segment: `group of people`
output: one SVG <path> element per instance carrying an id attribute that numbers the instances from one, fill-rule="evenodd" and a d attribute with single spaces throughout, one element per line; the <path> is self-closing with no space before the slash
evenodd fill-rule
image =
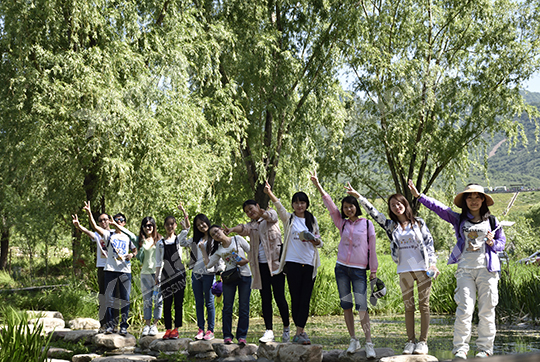
<path id="1" fill-rule="evenodd" d="M 222 328 L 224 343 L 231 344 L 235 336 L 240 345 L 245 345 L 249 326 L 250 293 L 253 288 L 260 291 L 265 331 L 260 343 L 274 342 L 272 299 L 276 302 L 283 326 L 281 341 L 297 343 L 307 345 L 312 343 L 305 329 L 309 314 L 311 297 L 320 261 L 318 249 L 323 246 L 316 217 L 308 210 L 310 203 L 307 193 L 297 192 L 292 196 L 290 213 L 273 192 L 267 181 L 264 190 L 276 208 L 263 209 L 255 200 L 246 200 L 241 207 L 250 221 L 230 228 L 213 224 L 205 214 L 197 214 L 193 220 L 193 237 L 188 239 L 190 224 L 186 210 L 179 204 L 183 216 L 181 233 L 176 234 L 177 222 L 172 215 L 164 220 L 165 236 L 160 236 L 154 218 L 143 218 L 138 237 L 125 228 L 126 217 L 118 213 L 111 219 L 103 213 L 95 223 L 88 202 L 84 207 L 95 233 L 80 225 L 77 215 L 72 216 L 74 225 L 96 241 L 98 276 L 101 300 L 100 319 L 105 333 L 113 333 L 119 323 L 121 335 L 126 335 L 131 279 L 131 259 L 136 256 L 142 263 L 140 283 L 144 301 L 144 335 L 154 335 L 163 310 L 166 331 L 163 339 L 178 338 L 178 328 L 182 326 L 182 308 L 187 274 L 181 258 L 181 247 L 189 248 L 192 286 L 195 297 L 198 332 L 194 338 L 208 340 L 214 339 L 215 306 L 211 289 L 217 275 L 221 275 L 223 299 Z M 405 311 L 407 338 L 402 354 L 428 354 L 427 342 L 430 319 L 429 301 L 432 281 L 439 273 L 432 235 L 423 219 L 416 217 L 406 198 L 399 193 L 388 197 L 388 218 L 348 184 L 340 209 L 320 184 L 316 172 L 312 172 L 310 177 L 340 234 L 335 271 L 340 301 L 350 338 L 348 353 L 353 353 L 362 347 L 355 329 L 353 307 L 357 310 L 365 339 L 365 350 L 368 358 L 375 358 L 376 354 L 372 340 L 367 300 L 368 294 L 368 274 L 372 291 L 383 283 L 377 278 L 376 238 L 374 225 L 362 215 L 361 205 L 385 231 L 390 241 L 392 258 L 396 264 Z M 504 250 L 506 239 L 497 219 L 488 212 L 493 200 L 480 185 L 471 184 L 454 198 L 454 204 L 462 210 L 460 214 L 436 200 L 418 192 L 413 183 L 409 181 L 410 193 L 422 204 L 453 225 L 457 242 L 448 260 L 448 264 L 457 264 L 455 299 L 457 306 L 454 333 L 454 357 L 465 359 L 469 349 L 473 313 L 478 295 L 479 320 L 476 358 L 492 356 L 495 333 L 495 309 L 498 299 L 498 272 L 501 266 L 496 252 Z M 417 340 L 415 332 L 415 281 L 417 290 L 420 315 L 420 334 Z M 232 334 L 232 316 L 235 297 L 237 290 L 239 307 L 236 334 Z M 289 308 L 285 295 L 285 278 L 291 295 L 291 314 L 296 330 L 291 334 Z M 114 317 L 115 299 L 120 301 L 120 316 Z M 175 306 L 174 330 L 172 324 L 172 302 Z M 370 301 L 376 304 L 373 292 Z"/>

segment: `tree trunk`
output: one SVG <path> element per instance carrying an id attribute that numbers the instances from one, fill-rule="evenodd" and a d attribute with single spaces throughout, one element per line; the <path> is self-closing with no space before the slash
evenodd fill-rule
<path id="1" fill-rule="evenodd" d="M 3 218 L 3 222 L 0 240 L 0 270 L 5 270 L 7 263 L 9 251 L 9 236 L 10 238 L 9 228 L 7 227 L 5 222 L 5 218 Z"/>

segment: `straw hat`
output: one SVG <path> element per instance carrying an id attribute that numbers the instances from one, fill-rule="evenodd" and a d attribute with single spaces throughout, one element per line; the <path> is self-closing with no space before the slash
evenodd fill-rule
<path id="1" fill-rule="evenodd" d="M 484 192 L 484 188 L 482 186 L 474 184 L 472 184 L 467 186 L 466 185 L 466 189 L 460 193 L 455 196 L 454 200 L 454 204 L 459 207 L 463 208 L 464 197 L 466 193 L 479 193 L 484 195 L 487 206 L 491 206 L 495 203 L 492 197 Z"/>

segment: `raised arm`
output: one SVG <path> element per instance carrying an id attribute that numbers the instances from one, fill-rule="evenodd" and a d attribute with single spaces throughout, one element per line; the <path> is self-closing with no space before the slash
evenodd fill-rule
<path id="1" fill-rule="evenodd" d="M 91 240 L 95 241 L 96 238 L 94 233 L 89 230 L 80 224 L 79 219 L 78 221 L 78 217 L 75 213 L 75 215 L 72 215 L 73 220 L 72 221 L 75 227 L 81 231 L 89 236 Z"/>
<path id="2" fill-rule="evenodd" d="M 184 208 L 182 203 L 180 201 L 179 203 L 178 208 L 183 214 L 183 221 L 180 222 L 181 226 L 182 224 L 183 229 L 189 229 L 190 227 L 190 223 L 189 219 L 188 214 Z"/>
<path id="3" fill-rule="evenodd" d="M 327 194 L 320 184 L 316 171 L 314 170 L 312 173 L 310 170 L 310 179 L 313 183 L 320 193 L 322 197 L 323 197 Z"/>
<path id="4" fill-rule="evenodd" d="M 265 187 L 263 191 L 265 193 L 269 196 L 270 200 L 274 203 L 280 200 L 278 200 L 278 199 L 273 193 L 271 189 L 271 187 L 267 180 L 265 180 Z"/>
<path id="5" fill-rule="evenodd" d="M 91 227 L 96 231 L 103 237 L 105 237 L 106 230 L 97 225 L 91 211 L 90 205 L 90 201 L 86 201 L 88 202 L 85 202 L 85 207 L 84 205 L 83 210 L 87 213 Z"/>
<path id="6" fill-rule="evenodd" d="M 352 196 L 357 198 L 359 202 L 366 211 L 367 213 L 371 215 L 376 222 L 387 231 L 391 231 L 390 228 L 391 220 L 388 220 L 385 215 L 381 213 L 363 196 L 359 193 L 347 182 L 346 191 L 347 193 Z"/>

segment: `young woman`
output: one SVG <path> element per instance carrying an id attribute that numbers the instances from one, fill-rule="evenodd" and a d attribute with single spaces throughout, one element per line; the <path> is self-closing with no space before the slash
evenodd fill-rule
<path id="1" fill-rule="evenodd" d="M 164 320 L 166 331 L 162 339 L 178 339 L 178 328 L 182 326 L 183 304 L 186 279 L 185 269 L 181 257 L 181 240 L 185 239 L 189 231 L 190 224 L 185 211 L 181 208 L 184 212 L 184 218 L 181 223 L 183 229 L 178 236 L 175 233 L 177 227 L 177 223 L 174 216 L 169 216 L 165 218 L 164 225 L 167 235 L 158 242 L 156 252 L 156 284 L 160 286 L 163 299 Z M 175 328 L 172 330 L 172 308 L 173 300 L 175 311 Z"/>
<path id="2" fill-rule="evenodd" d="M 265 190 L 274 204 L 284 227 L 284 237 L 283 249 L 278 273 L 285 271 L 291 297 L 291 309 L 293 320 L 296 326 L 296 333 L 293 339 L 293 343 L 306 344 L 312 344 L 304 329 L 309 315 L 310 301 L 317 272 L 320 262 L 318 249 L 324 245 L 319 236 L 319 229 L 316 218 L 307 210 L 309 203 L 308 196 L 303 192 L 298 192 L 293 195 L 292 200 L 293 213 L 289 213 L 273 193 L 268 182 L 266 182 Z"/>
<path id="3" fill-rule="evenodd" d="M 218 225 L 212 225 L 209 229 L 209 235 L 215 242 L 219 243 L 219 248 L 214 254 L 209 257 L 203 245 L 198 245 L 203 254 L 204 262 L 207 268 L 211 268 L 219 263 L 221 258 L 225 262 L 226 268 L 222 275 L 229 272 L 239 269 L 239 277 L 234 281 L 227 283 L 223 279 L 223 300 L 222 323 L 224 342 L 226 344 L 231 344 L 233 339 L 232 328 L 232 317 L 234 300 L 237 289 L 239 295 L 238 324 L 236 332 L 236 337 L 240 346 L 245 345 L 249 326 L 249 317 L 251 282 L 251 272 L 247 265 L 248 261 L 244 256 L 249 252 L 250 247 L 246 240 L 240 236 L 228 237 Z"/>
<path id="4" fill-rule="evenodd" d="M 390 219 L 380 212 L 364 197 L 357 192 L 348 183 L 347 192 L 357 198 L 360 203 L 373 218 L 386 232 L 391 242 L 391 254 L 394 261 L 397 265 L 402 296 L 405 308 L 405 322 L 408 340 L 402 354 L 428 354 L 427 338 L 430 320 L 429 300 L 431 288 L 431 279 L 427 274 L 428 269 L 437 277 L 438 271 L 435 265 L 437 260 L 433 243 L 433 239 L 423 219 L 414 216 L 413 212 L 406 198 L 400 194 L 393 194 L 388 199 L 388 212 Z M 416 280 L 418 295 L 418 306 L 421 318 L 421 330 L 419 339 L 416 344 L 414 315 L 415 313 L 414 284 Z"/>
<path id="5" fill-rule="evenodd" d="M 454 297 L 457 304 L 456 315 L 454 330 L 453 352 L 456 359 L 466 359 L 471 335 L 472 318 L 475 307 L 476 297 L 478 293 L 478 313 L 479 319 L 476 357 L 484 358 L 493 355 L 493 344 L 496 332 L 495 317 L 495 308 L 498 302 L 498 290 L 497 286 L 499 277 L 500 263 L 497 252 L 504 250 L 506 241 L 502 227 L 491 233 L 498 225 L 497 219 L 490 214 L 488 206 L 494 205 L 493 199 L 485 193 L 482 185 L 470 184 L 454 198 L 454 204 L 461 209 L 461 213 L 454 212 L 447 206 L 436 200 L 418 192 L 411 180 L 409 180 L 409 187 L 414 197 L 425 206 L 436 213 L 444 220 L 452 224 L 454 228 L 457 242 L 449 258 L 448 264 L 458 264 L 456 274 L 457 286 Z"/>
<path id="6" fill-rule="evenodd" d="M 155 256 L 156 244 L 162 237 L 157 231 L 157 227 L 154 218 L 147 216 L 142 220 L 138 237 L 124 227 L 119 226 L 120 230 L 129 237 L 131 241 L 134 245 L 138 245 L 138 250 L 137 257 L 142 263 L 140 278 L 141 291 L 143 296 L 143 311 L 145 323 L 142 332 L 142 336 L 150 335 L 155 336 L 158 332 L 157 325 L 161 317 L 162 311 L 162 299 L 159 293 L 154 298 L 155 276 Z M 154 304 L 154 321 L 152 325 L 152 308 Z"/>
<path id="7" fill-rule="evenodd" d="M 189 268 L 192 269 L 192 286 L 195 298 L 198 329 L 195 339 L 200 340 L 210 340 L 214 339 L 215 310 L 214 301 L 214 297 L 211 291 L 211 287 L 214 282 L 214 278 L 217 271 L 224 269 L 224 265 L 218 265 L 209 269 L 205 266 L 202 252 L 199 247 L 204 248 L 207 254 L 211 256 L 216 252 L 219 246 L 209 235 L 208 231 L 211 223 L 207 216 L 203 214 L 199 214 L 194 217 L 193 223 L 194 227 L 193 232 L 193 238 L 181 241 L 181 245 L 185 247 L 190 247 L 190 257 Z M 205 327 L 204 308 L 206 307 L 208 328 L 205 334 Z"/>
<path id="8" fill-rule="evenodd" d="M 366 341 L 365 349 L 367 358 L 377 358 L 371 338 L 370 322 L 367 310 L 367 278 L 366 267 L 370 265 L 370 280 L 375 279 L 378 266 L 376 251 L 376 238 L 373 224 L 366 219 L 360 218 L 361 212 L 358 202 L 353 196 L 347 196 L 341 200 L 341 212 L 320 184 L 315 170 L 311 175 L 311 180 L 319 191 L 334 223 L 340 232 L 341 238 L 338 248 L 337 260 L 335 268 L 335 274 L 342 307 L 344 311 L 344 319 L 351 338 L 349 347 L 346 352 L 353 353 L 361 348 L 360 343 L 356 336 L 355 331 L 353 309 L 353 295 L 351 291 L 351 284 L 354 295 L 354 305 L 359 314 Z"/>
<path id="9" fill-rule="evenodd" d="M 282 246 L 281 230 L 278 223 L 279 219 L 276 211 L 270 208 L 263 210 L 255 200 L 246 200 L 243 205 L 244 212 L 252 221 L 246 224 L 240 224 L 232 228 L 223 227 L 227 235 L 233 232 L 243 236 L 250 236 L 250 251 L 249 256 L 250 264 L 253 275 L 252 289 L 259 289 L 261 297 L 263 317 L 266 330 L 263 336 L 258 340 L 262 343 L 274 342 L 273 324 L 272 293 L 280 313 L 283 325 L 282 343 L 290 341 L 289 313 L 288 304 L 285 297 L 285 274 L 277 272 L 279 268 L 279 259 Z"/>

